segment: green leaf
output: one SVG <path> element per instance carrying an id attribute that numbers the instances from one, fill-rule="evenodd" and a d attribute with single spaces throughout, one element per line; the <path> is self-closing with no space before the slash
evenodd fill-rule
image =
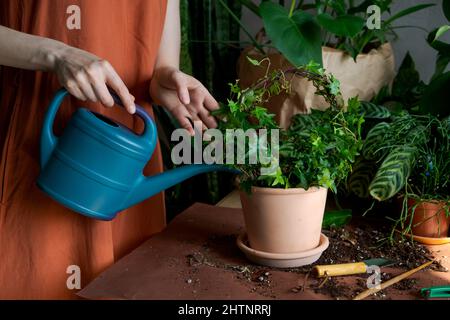
<path id="1" fill-rule="evenodd" d="M 331 8 L 335 11 L 337 15 L 342 16 L 340 15 L 345 15 L 347 8 L 344 0 L 333 0 L 328 2 Z"/>
<path id="2" fill-rule="evenodd" d="M 426 89 L 420 102 L 419 107 L 420 112 L 424 114 L 430 113 L 439 117 L 444 117 L 450 114 L 449 102 L 450 100 L 450 72 L 446 72 L 432 80 Z"/>
<path id="3" fill-rule="evenodd" d="M 312 73 L 317 73 L 315 74 L 323 75 L 325 71 L 320 64 L 313 61 L 311 61 L 307 65 L 306 64 L 304 68 L 308 71 Z"/>
<path id="4" fill-rule="evenodd" d="M 360 113 L 361 101 L 357 98 L 359 97 L 351 97 L 353 98 L 349 98 L 347 102 L 347 111 L 351 113 Z"/>
<path id="5" fill-rule="evenodd" d="M 388 26 L 396 20 L 407 15 L 414 13 L 427 8 L 436 5 L 434 4 L 423 4 L 411 7 L 410 7 L 399 12 L 392 16 L 383 23 L 385 24 L 383 25 Z"/>
<path id="6" fill-rule="evenodd" d="M 357 57 L 360 53 L 360 51 L 353 45 L 347 42 L 345 42 L 339 46 L 338 49 L 344 50 L 346 52 L 352 57 L 355 62 L 356 62 Z"/>
<path id="7" fill-rule="evenodd" d="M 443 0 L 443 10 L 444 14 L 449 22 L 450 22 L 450 0 Z"/>
<path id="8" fill-rule="evenodd" d="M 435 72 L 432 79 L 433 80 L 438 77 L 442 75 L 445 71 L 450 62 L 450 55 L 444 55 L 438 54 L 437 60 L 436 61 L 436 65 Z"/>
<path id="9" fill-rule="evenodd" d="M 450 30 L 450 25 L 446 25 L 439 27 L 436 33 L 434 41 L 438 39 L 449 30 Z"/>
<path id="10" fill-rule="evenodd" d="M 403 60 L 396 77 L 395 78 L 393 84 L 392 92 L 393 96 L 398 97 L 402 97 L 419 84 L 420 80 L 420 76 L 418 71 L 416 69 L 415 64 L 409 52 L 408 51 Z"/>
<path id="11" fill-rule="evenodd" d="M 318 126 L 320 119 L 320 114 L 317 112 L 313 112 L 316 110 L 312 110 L 312 112 L 308 114 L 298 114 L 294 115 L 291 119 L 291 124 L 289 128 L 292 132 L 299 131 L 304 131 L 309 130 Z"/>
<path id="12" fill-rule="evenodd" d="M 260 4 L 260 11 L 266 32 L 275 47 L 284 55 L 287 60 L 297 67 L 308 64 L 311 61 L 322 64 L 322 52 L 321 45 L 322 41 L 320 32 L 320 28 L 311 14 L 303 11 L 295 11 L 291 18 L 288 11 L 284 7 L 269 1 Z"/>
<path id="13" fill-rule="evenodd" d="M 391 115 L 390 111 L 385 107 L 370 102 L 362 101 L 361 104 L 361 112 L 364 116 L 365 118 L 374 119 L 386 119 L 390 117 Z"/>
<path id="14" fill-rule="evenodd" d="M 353 37 L 360 32 L 363 28 L 365 24 L 365 20 L 363 18 L 356 16 L 346 15 L 334 17 L 327 13 L 322 13 L 317 16 L 317 20 L 322 27 L 333 34 L 338 36 L 345 37 Z"/>
<path id="15" fill-rule="evenodd" d="M 373 0 L 366 0 L 356 6 L 349 8 L 348 13 L 349 14 L 361 13 L 365 13 L 366 12 L 368 7 L 373 4 Z"/>
<path id="16" fill-rule="evenodd" d="M 378 104 L 378 105 L 383 103 L 386 99 L 390 98 L 391 95 L 389 85 L 385 85 L 387 86 L 383 86 L 380 90 L 376 95 L 376 96 L 371 99 L 372 103 Z"/>
<path id="17" fill-rule="evenodd" d="M 353 167 L 353 171 L 348 180 L 348 189 L 360 198 L 365 198 L 369 197 L 369 186 L 374 176 L 377 169 L 377 165 L 375 161 L 370 161 L 360 157 Z"/>
<path id="18" fill-rule="evenodd" d="M 445 29 L 446 28 L 442 29 L 442 27 L 434 30 L 428 35 L 427 40 L 431 47 L 438 51 L 440 54 L 445 55 L 450 55 L 450 44 L 447 43 L 442 41 L 438 40 L 438 33 L 442 34 Z"/>
<path id="19" fill-rule="evenodd" d="M 255 59 L 250 58 L 252 57 L 247 56 L 246 55 L 247 60 L 253 65 L 256 66 L 260 66 L 261 63 L 262 62 Z"/>
<path id="20" fill-rule="evenodd" d="M 341 227 L 349 223 L 352 217 L 352 210 L 350 209 L 344 209 L 342 210 L 337 210 L 327 211 L 325 212 L 322 224 L 322 228 L 326 229 L 332 227 Z"/>
<path id="21" fill-rule="evenodd" d="M 331 78 L 330 88 L 329 86 L 330 92 L 334 95 L 338 95 L 340 92 L 340 83 L 338 79 L 333 76 Z"/>
<path id="22" fill-rule="evenodd" d="M 385 152 L 385 151 L 381 149 L 384 145 L 385 140 L 384 135 L 388 133 L 391 127 L 387 122 L 381 122 L 374 126 L 368 133 L 363 146 L 362 153 L 365 158 L 369 160 L 376 160 L 382 158 Z"/>
<path id="23" fill-rule="evenodd" d="M 393 149 L 387 156 L 381 165 L 369 187 L 369 191 L 372 197 L 380 201 L 386 200 L 392 197 L 400 191 L 404 186 L 411 172 L 412 165 L 414 161 L 417 149 L 411 146 L 400 146 Z"/>
<path id="24" fill-rule="evenodd" d="M 446 25 L 432 31 L 428 36 L 427 40 L 431 47 L 438 51 L 438 59 L 437 57 L 435 72 L 432 79 L 433 80 L 442 75 L 445 70 L 450 62 L 450 44 L 437 40 L 450 29 L 450 25 Z"/>

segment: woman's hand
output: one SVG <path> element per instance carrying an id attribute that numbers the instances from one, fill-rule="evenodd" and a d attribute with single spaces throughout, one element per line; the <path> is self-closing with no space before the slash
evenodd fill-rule
<path id="1" fill-rule="evenodd" d="M 181 126 L 189 131 L 192 136 L 194 134 L 194 130 L 190 121 L 201 121 L 203 125 L 203 129 L 208 128 L 215 128 L 217 124 L 214 118 L 210 115 L 210 111 L 218 109 L 219 106 L 217 102 L 203 85 L 196 79 L 188 75 L 173 67 L 163 67 L 155 71 L 150 88 L 150 93 L 154 101 L 158 104 L 167 108 L 179 122 Z"/>
<path id="2" fill-rule="evenodd" d="M 67 46 L 55 54 L 53 69 L 62 85 L 74 96 L 83 101 L 101 102 L 104 106 L 111 107 L 114 105 L 114 101 L 107 87 L 108 86 L 115 91 L 120 98 L 127 111 L 132 114 L 135 112 L 134 98 L 129 92 L 126 86 L 110 63 L 88 52 L 72 47 Z"/>
<path id="3" fill-rule="evenodd" d="M 118 94 L 125 108 L 131 113 L 135 112 L 134 98 L 129 92 L 127 88 L 112 66 L 107 62 L 90 53 L 67 45 L 61 42 L 51 39 L 23 33 L 0 25 L 0 65 L 32 70 L 37 70 L 55 72 L 61 84 L 73 95 L 81 100 L 99 101 L 106 106 L 112 106 L 114 102 L 112 97 L 108 90 L 107 85 Z"/>

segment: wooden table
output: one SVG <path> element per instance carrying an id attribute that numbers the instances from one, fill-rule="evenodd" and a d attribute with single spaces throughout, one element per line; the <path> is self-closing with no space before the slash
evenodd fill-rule
<path id="1" fill-rule="evenodd" d="M 294 288 L 304 283 L 305 275 L 293 272 L 254 267 L 235 246 L 235 237 L 244 230 L 242 212 L 238 209 L 213 206 L 197 203 L 175 218 L 164 231 L 152 237 L 135 250 L 112 266 L 82 290 L 78 295 L 88 299 L 332 299 L 332 297 L 317 293 L 310 289 L 298 292 Z M 428 270 L 415 275 L 420 287 L 450 283 L 450 274 Z M 417 299 L 417 290 L 410 292 L 388 289 L 389 298 L 398 299 Z M 443 263 L 449 268 L 450 246 L 440 246 L 436 249 Z M 357 277 L 340 277 L 344 285 L 353 286 Z M 317 286 L 319 281 L 311 277 L 308 281 L 311 286 Z M 403 271 L 390 268 L 385 271 L 397 274 Z M 248 268 L 258 272 L 248 273 Z"/>

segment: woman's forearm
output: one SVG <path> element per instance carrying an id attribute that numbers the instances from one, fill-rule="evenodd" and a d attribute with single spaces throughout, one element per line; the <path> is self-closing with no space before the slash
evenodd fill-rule
<path id="1" fill-rule="evenodd" d="M 203 128 L 213 128 L 217 126 L 215 119 L 210 115 L 210 111 L 218 108 L 218 103 L 201 83 L 193 77 L 184 73 L 179 70 L 180 44 L 180 19 L 179 0 L 168 0 L 165 24 L 157 59 L 152 80 L 150 84 L 150 94 L 155 102 L 166 107 L 174 116 L 178 121 L 181 127 L 186 128 L 193 136 L 194 130 L 191 121 L 200 121 Z"/>
<path id="2" fill-rule="evenodd" d="M 169 67 L 178 69 L 180 60 L 180 40 L 181 36 L 180 25 L 180 19 L 179 0 L 168 0 L 167 5 L 165 21 L 164 27 L 158 54 L 157 60 L 155 66 L 156 76 L 158 72 L 158 69 L 163 68 Z"/>
<path id="3" fill-rule="evenodd" d="M 99 101 L 106 106 L 112 106 L 114 101 L 107 87 L 114 90 L 119 96 L 126 109 L 131 113 L 135 112 L 134 98 L 129 92 L 125 84 L 110 63 L 93 54 L 52 39 L 31 35 L 0 26 L 0 65 L 24 69 L 54 72 L 61 84 L 74 96 L 81 100 L 88 100 L 94 102 Z"/>
<path id="4" fill-rule="evenodd" d="M 67 46 L 63 43 L 52 39 L 36 36 L 24 33 L 2 26 L 0 26 L 0 65 L 32 70 L 48 71 L 53 70 L 57 55 L 63 51 L 64 51 Z"/>

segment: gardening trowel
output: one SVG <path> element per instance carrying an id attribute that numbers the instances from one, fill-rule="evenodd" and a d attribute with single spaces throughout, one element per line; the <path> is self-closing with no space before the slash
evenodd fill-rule
<path id="1" fill-rule="evenodd" d="M 355 274 L 366 273 L 369 266 L 376 266 L 380 267 L 383 266 L 387 266 L 395 264 L 397 262 L 382 258 L 377 259 L 373 259 L 365 260 L 361 262 L 341 264 L 327 265 L 318 265 L 313 268 L 313 272 L 314 271 L 318 277 L 335 276 L 351 275 Z"/>

